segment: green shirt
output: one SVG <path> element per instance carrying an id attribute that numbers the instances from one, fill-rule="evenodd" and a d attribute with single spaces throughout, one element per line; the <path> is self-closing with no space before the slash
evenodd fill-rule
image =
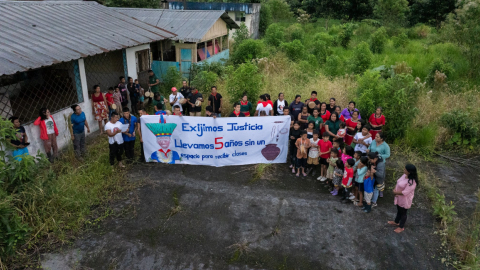
<path id="1" fill-rule="evenodd" d="M 319 125 L 323 123 L 323 118 L 322 120 L 321 116 L 316 117 L 316 119 L 313 115 L 309 115 L 311 116 L 308 116 L 307 121 L 310 122 L 312 121 L 315 122 L 315 129 L 318 130 L 319 130 Z"/>
<path id="2" fill-rule="evenodd" d="M 241 107 L 240 111 L 244 113 L 245 112 L 251 112 L 252 108 L 252 106 L 251 102 L 247 101 L 247 104 L 245 105 L 240 104 L 242 105 L 240 105 Z"/>
<path id="3" fill-rule="evenodd" d="M 336 135 L 338 131 L 340 124 L 340 122 L 342 121 L 338 120 L 334 122 L 333 122 L 329 120 L 324 124 L 327 126 L 328 126 L 328 130 L 333 134 Z M 331 139 L 334 136 L 330 136 Z"/>
<path id="4" fill-rule="evenodd" d="M 159 79 L 155 76 L 157 75 L 152 75 L 154 76 L 149 76 L 149 84 L 153 84 L 157 83 L 157 79 Z M 158 84 L 154 86 L 152 86 L 150 87 L 151 91 L 155 93 L 155 92 L 159 92 L 159 86 Z"/>
<path id="5" fill-rule="evenodd" d="M 152 104 L 154 107 L 157 106 L 157 109 L 161 108 L 161 110 L 165 110 L 166 109 L 164 100 L 164 96 L 162 95 L 160 95 L 160 100 L 156 101 L 158 100 L 153 99 Z"/>

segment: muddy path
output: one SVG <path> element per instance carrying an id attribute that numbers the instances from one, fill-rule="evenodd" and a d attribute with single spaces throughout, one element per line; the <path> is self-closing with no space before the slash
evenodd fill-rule
<path id="1" fill-rule="evenodd" d="M 440 239 L 434 233 L 436 224 L 423 195 L 418 194 L 409 213 L 405 233 L 397 234 L 385 223 L 394 217 L 396 211 L 391 193 L 387 192 L 369 215 L 351 204 L 341 204 L 338 198 L 331 196 L 326 188 L 312 177 L 295 177 L 284 164 L 274 165 L 268 168 L 261 178 L 252 182 L 253 174 L 252 166 L 225 167 L 219 168 L 181 165 L 143 164 L 135 166 L 128 176 L 132 181 L 143 181 L 149 183 L 126 195 L 127 199 L 113 203 L 110 207 L 116 215 L 106 218 L 97 229 L 91 230 L 73 244 L 58 252 L 42 255 L 42 265 L 44 269 L 372 269 L 446 269 L 440 262 Z M 400 176 L 398 171 L 389 168 L 387 189 L 392 187 L 394 180 Z"/>

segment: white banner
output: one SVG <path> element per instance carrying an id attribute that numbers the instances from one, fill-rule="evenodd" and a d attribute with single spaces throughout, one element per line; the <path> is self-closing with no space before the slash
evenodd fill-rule
<path id="1" fill-rule="evenodd" d="M 203 117 L 146 115 L 141 117 L 141 127 L 145 157 L 147 161 L 175 164 L 187 164 L 217 166 L 239 165 L 263 163 L 285 163 L 287 158 L 290 122 L 290 116 L 244 117 L 231 117 L 219 118 Z"/>

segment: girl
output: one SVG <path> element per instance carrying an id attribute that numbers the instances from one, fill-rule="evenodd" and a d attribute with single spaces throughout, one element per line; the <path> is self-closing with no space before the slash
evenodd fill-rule
<path id="1" fill-rule="evenodd" d="M 301 125 L 301 129 L 303 129 L 307 128 L 308 123 L 308 119 L 309 113 L 308 115 L 308 110 L 307 106 L 303 106 L 300 114 L 298 114 L 298 118 L 297 119 L 298 121 Z"/>
<path id="2" fill-rule="evenodd" d="M 92 95 L 92 110 L 95 117 L 98 122 L 100 133 L 101 136 L 103 134 L 102 121 L 104 121 L 106 125 L 108 118 L 108 114 L 107 103 L 106 98 L 102 92 L 101 94 L 100 86 L 98 85 L 94 85 L 93 88 L 94 92 Z"/>
<path id="3" fill-rule="evenodd" d="M 283 113 L 284 108 L 288 108 L 288 102 L 284 99 L 284 95 L 283 93 L 279 93 L 278 98 L 274 103 L 273 106 L 274 110 L 274 114 L 275 116 L 280 115 L 284 115 L 284 111 Z"/>
<path id="4" fill-rule="evenodd" d="M 351 146 L 347 145 L 345 145 L 343 154 L 342 154 L 341 158 L 342 162 L 346 163 L 348 159 L 353 159 L 355 153 L 353 148 Z"/>
<path id="5" fill-rule="evenodd" d="M 115 110 L 119 115 L 123 115 L 123 111 L 121 101 L 122 103 L 122 97 L 120 91 L 118 87 L 115 87 L 115 89 L 113 95 L 113 99 L 115 106 L 116 104 L 116 108 Z"/>
<path id="6" fill-rule="evenodd" d="M 307 133 L 306 131 L 302 131 L 301 136 L 296 142 L 297 152 L 297 168 L 298 170 L 296 176 L 299 177 L 301 171 L 303 176 L 307 176 L 306 172 L 305 174 L 305 169 L 307 161 L 307 156 L 308 150 L 310 147 L 310 141 L 307 137 Z"/>
<path id="7" fill-rule="evenodd" d="M 313 138 L 310 139 L 311 148 L 310 148 L 307 161 L 307 166 L 311 167 L 307 170 L 307 176 L 312 169 L 313 169 L 312 177 L 313 176 L 315 175 L 315 166 L 319 164 L 319 148 L 318 144 L 319 140 L 319 131 L 314 129 L 313 134 Z"/>
<path id="8" fill-rule="evenodd" d="M 144 97 L 144 90 L 140 85 L 138 79 L 135 79 L 135 88 L 137 89 L 138 93 L 138 99 L 137 108 L 139 109 L 143 109 Z"/>
<path id="9" fill-rule="evenodd" d="M 330 158 L 327 159 L 328 164 L 329 164 L 327 171 L 327 175 L 326 176 L 327 180 L 326 181 L 326 185 L 328 186 L 330 185 L 329 180 L 329 179 L 332 180 L 334 176 L 334 172 L 337 160 L 338 160 L 338 150 L 333 148 L 332 149 L 330 154 Z M 330 190 L 333 191 L 333 190 L 334 189 Z"/>
<path id="10" fill-rule="evenodd" d="M 367 171 L 368 159 L 367 157 L 361 157 L 359 162 L 357 166 L 357 170 L 355 178 L 355 185 L 354 192 L 355 198 L 354 205 L 361 207 L 363 207 L 363 203 L 364 183 L 364 178 Z"/>
<path id="11" fill-rule="evenodd" d="M 344 164 L 339 158 L 336 162 L 336 166 L 334 170 L 333 178 L 332 180 L 334 187 L 333 191 L 330 193 L 334 196 L 337 196 L 338 194 L 340 183 L 341 185 L 342 178 L 344 174 Z"/>
<path id="12" fill-rule="evenodd" d="M 339 120 L 338 119 L 338 115 L 335 113 L 331 114 L 331 115 L 329 120 L 325 122 L 325 132 L 330 135 L 330 141 L 334 141 L 335 139 L 339 139 L 339 137 L 337 135 L 337 133 L 339 129 L 341 121 Z"/>
<path id="13" fill-rule="evenodd" d="M 369 168 L 368 167 L 367 172 L 365 175 L 364 186 L 364 197 L 367 204 L 362 208 L 366 214 L 371 212 L 371 200 L 373 196 L 373 188 L 375 179 L 371 173 L 371 169 Z"/>
<path id="14" fill-rule="evenodd" d="M 314 128 L 315 124 L 314 122 L 309 122 L 308 125 L 307 130 L 306 128 L 307 133 L 307 137 L 308 139 L 312 139 L 313 137 Z"/>
<path id="15" fill-rule="evenodd" d="M 341 106 L 336 106 L 335 111 L 339 117 L 339 120 L 343 122 L 345 122 L 345 118 L 344 117 L 341 113 L 342 111 Z"/>
<path id="16" fill-rule="evenodd" d="M 355 136 L 357 128 L 357 126 L 359 122 L 359 113 L 358 111 L 354 111 L 350 114 L 353 116 L 349 119 L 347 119 L 345 123 L 347 128 L 347 133 L 345 136 L 345 144 L 350 146 L 353 141 L 353 137 Z"/>
<path id="17" fill-rule="evenodd" d="M 40 137 L 43 142 L 45 151 L 50 162 L 53 163 L 54 159 L 58 154 L 57 140 L 56 138 L 59 134 L 56 124 L 48 109 L 46 108 L 41 108 L 39 113 L 39 117 L 34 121 L 34 125 L 40 126 Z M 53 155 L 52 153 L 53 150 Z"/>
<path id="18" fill-rule="evenodd" d="M 337 137 L 342 139 L 343 140 L 344 140 L 346 133 L 346 126 L 344 122 L 340 122 L 339 127 L 337 134 Z"/>
<path id="19" fill-rule="evenodd" d="M 295 144 L 297 139 L 300 138 L 301 133 L 300 126 L 298 123 L 299 122 L 294 122 L 293 126 L 290 130 L 289 139 L 290 137 L 290 157 L 291 165 L 289 166 L 292 170 L 292 174 L 293 173 L 297 172 L 295 170 L 296 160 L 297 148 Z"/>
<path id="20" fill-rule="evenodd" d="M 252 110 L 252 106 L 251 102 L 248 101 L 248 97 L 247 97 L 246 93 L 244 93 L 242 98 L 240 102 L 240 107 L 241 107 L 240 111 L 246 116 L 244 117 L 250 117 L 250 111 Z"/>
<path id="21" fill-rule="evenodd" d="M 404 175 L 398 179 L 395 189 L 392 191 L 395 196 L 394 203 L 397 207 L 397 213 L 396 217 L 394 221 L 388 221 L 388 224 L 399 227 L 394 230 L 396 233 L 400 233 L 404 231 L 404 226 L 407 219 L 407 210 L 411 207 L 414 196 L 414 192 L 418 183 L 417 170 L 415 166 L 411 164 L 406 164 L 404 171 Z"/>
<path id="22" fill-rule="evenodd" d="M 327 110 L 327 106 L 325 102 L 322 102 L 320 106 L 320 110 L 319 114 L 321 117 L 324 123 L 330 119 L 331 113 Z M 323 126 L 322 126 L 321 131 L 322 135 L 325 131 L 325 127 Z"/>
<path id="23" fill-rule="evenodd" d="M 371 127 L 370 133 L 373 139 L 374 137 L 375 139 L 376 134 L 381 131 L 382 131 L 382 129 L 385 124 L 385 118 L 383 114 L 382 116 L 382 108 L 380 107 L 379 106 L 376 110 L 376 112 L 370 116 L 369 121 Z"/>

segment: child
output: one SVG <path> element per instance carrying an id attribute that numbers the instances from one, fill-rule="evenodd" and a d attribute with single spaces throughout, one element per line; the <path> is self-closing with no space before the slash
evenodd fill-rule
<path id="1" fill-rule="evenodd" d="M 28 141 L 28 137 L 26 133 L 25 129 L 21 124 L 19 118 L 15 116 L 13 116 L 8 119 L 12 122 L 15 133 L 15 139 L 11 138 L 10 142 L 11 144 L 15 149 L 12 154 L 15 160 L 20 161 L 22 160 L 22 157 L 30 155 L 27 148 L 29 144 Z"/>
<path id="2" fill-rule="evenodd" d="M 335 167 L 332 181 L 334 188 L 332 192 L 330 193 L 334 196 L 338 195 L 340 185 L 342 181 L 342 178 L 344 174 L 344 164 L 339 158 L 336 162 L 336 167 Z"/>
<path id="3" fill-rule="evenodd" d="M 372 206 L 371 204 L 371 200 L 373 196 L 374 186 L 375 179 L 371 173 L 371 169 L 369 167 L 365 175 L 364 184 L 364 197 L 367 204 L 365 205 L 363 209 L 365 213 L 370 213 L 371 211 Z"/>
<path id="4" fill-rule="evenodd" d="M 154 107 L 154 110 L 155 112 L 160 111 L 165 111 L 166 109 L 166 105 L 165 107 L 166 100 L 163 95 L 162 95 L 159 93 L 155 93 L 154 95 L 154 99 L 152 103 Z"/>
<path id="5" fill-rule="evenodd" d="M 313 169 L 312 177 L 314 174 L 315 176 L 315 166 L 319 164 L 319 149 L 318 145 L 319 139 L 319 131 L 314 129 L 313 134 L 313 138 L 310 139 L 311 147 L 309 151 L 307 162 L 307 166 L 311 167 L 307 170 L 307 176 L 312 169 Z"/>
<path id="6" fill-rule="evenodd" d="M 295 121 L 292 128 L 291 127 L 289 136 L 290 140 L 290 157 L 291 163 L 290 168 L 292 169 L 292 173 L 296 173 L 295 167 L 297 159 L 296 160 L 297 149 L 296 144 L 295 144 L 298 138 L 300 138 L 301 132 L 299 123 Z"/>
<path id="7" fill-rule="evenodd" d="M 353 143 L 355 143 L 355 151 L 359 151 L 363 154 L 361 155 L 366 155 L 366 152 L 369 146 L 372 142 L 371 134 L 370 133 L 370 129 L 369 125 L 366 125 L 362 127 L 361 126 L 360 122 L 359 121 L 358 127 L 361 132 L 359 132 L 354 136 Z"/>
<path id="8" fill-rule="evenodd" d="M 330 154 L 330 158 L 326 160 L 329 164 L 329 166 L 327 170 L 327 173 L 326 178 L 327 176 L 326 186 L 329 186 L 329 182 L 328 179 L 333 180 L 334 175 L 334 171 L 336 164 L 337 159 L 338 161 L 338 150 L 334 148 L 333 147 Z"/>
<path id="9" fill-rule="evenodd" d="M 326 174 L 327 172 L 328 164 L 327 160 L 330 156 L 330 153 L 332 148 L 332 144 L 329 140 L 329 134 L 326 133 L 328 132 L 324 132 L 322 136 L 322 140 L 318 142 L 318 145 L 320 149 L 320 154 L 319 152 L 320 157 L 321 171 L 321 175 L 316 179 L 318 180 L 323 182 L 323 181 L 327 180 Z"/>
<path id="10" fill-rule="evenodd" d="M 138 91 L 139 94 L 137 108 L 139 109 L 143 108 L 144 98 L 144 90 L 140 85 L 138 79 L 135 79 L 134 84 L 135 84 L 135 88 L 139 90 Z"/>
<path id="11" fill-rule="evenodd" d="M 352 187 L 353 178 L 354 174 L 353 173 L 353 167 L 355 163 L 354 159 L 352 158 L 351 158 L 347 160 L 342 181 L 343 194 L 341 199 L 342 203 L 346 203 L 349 199 L 348 197 L 350 193 L 351 185 Z"/>
<path id="12" fill-rule="evenodd" d="M 206 117 L 211 117 L 216 118 L 216 114 L 213 113 L 213 107 L 211 106 L 206 106 L 205 111 Z"/>
<path id="13" fill-rule="evenodd" d="M 111 113 L 115 111 L 112 107 L 112 106 L 114 103 L 113 95 L 114 91 L 114 89 L 113 87 L 109 87 L 108 92 L 105 96 L 107 101 L 107 105 L 109 109 L 109 120 L 111 117 Z"/>
<path id="14" fill-rule="evenodd" d="M 342 155 L 342 150 L 341 150 L 343 146 L 343 139 L 336 139 L 333 141 L 332 148 L 339 150 L 338 151 L 338 158 L 341 159 Z"/>
<path id="15" fill-rule="evenodd" d="M 309 139 L 313 138 L 313 133 L 315 124 L 312 120 L 312 122 L 309 122 L 308 125 L 307 130 L 306 128 L 307 134 L 307 138 Z"/>
<path id="16" fill-rule="evenodd" d="M 122 106 L 122 96 L 121 94 L 118 86 L 117 85 L 114 89 L 113 98 L 114 103 L 116 106 L 115 113 L 116 111 L 119 115 L 123 115 Z M 111 119 L 111 115 L 110 113 L 110 117 Z"/>
<path id="17" fill-rule="evenodd" d="M 305 172 L 305 168 L 307 161 L 307 152 L 311 145 L 310 146 L 310 141 L 307 137 L 307 132 L 305 131 L 301 131 L 301 137 L 297 139 L 297 140 L 295 144 L 297 148 L 297 168 L 298 170 L 296 175 L 297 177 L 300 175 L 300 171 L 301 171 L 303 176 L 308 176 Z"/>
<path id="18" fill-rule="evenodd" d="M 339 126 L 339 130 L 337 132 L 337 136 L 339 136 L 342 140 L 343 142 L 346 134 L 346 126 L 345 122 L 340 122 Z"/>
<path id="19" fill-rule="evenodd" d="M 342 160 L 345 164 L 345 166 L 348 159 L 353 159 L 354 153 L 354 151 L 352 147 L 348 145 L 344 147 L 344 151 L 341 158 Z M 355 160 L 354 163 L 352 166 L 352 168 L 355 163 Z"/>
<path id="20" fill-rule="evenodd" d="M 361 207 L 363 207 L 363 201 L 364 183 L 363 185 L 365 175 L 367 170 L 368 158 L 366 157 L 361 157 L 359 162 L 357 165 L 357 170 L 355 178 L 354 196 L 354 205 Z"/>

